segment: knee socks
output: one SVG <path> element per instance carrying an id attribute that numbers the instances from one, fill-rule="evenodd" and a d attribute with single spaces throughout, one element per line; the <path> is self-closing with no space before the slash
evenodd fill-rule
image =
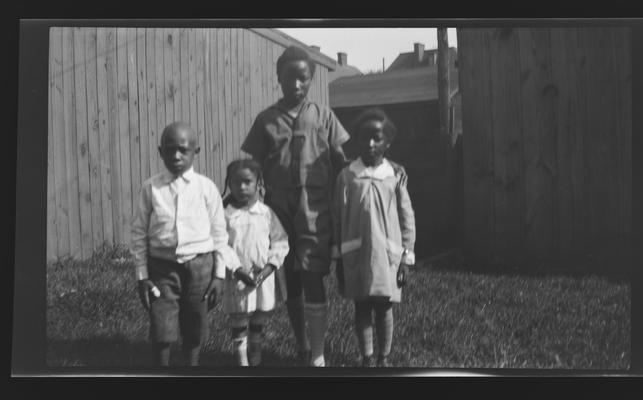
<path id="1" fill-rule="evenodd" d="M 306 320 L 310 329 L 311 366 L 321 367 L 325 366 L 324 353 L 325 336 L 327 325 L 327 303 L 310 303 L 306 302 L 304 306 L 305 321 Z"/>
<path id="2" fill-rule="evenodd" d="M 233 350 L 235 358 L 237 365 L 242 366 L 249 366 L 247 350 L 248 338 L 248 333 L 246 327 L 243 328 L 232 328 L 233 344 Z"/>
<path id="3" fill-rule="evenodd" d="M 248 346 L 248 361 L 250 366 L 256 366 L 260 365 L 261 361 L 261 357 L 263 338 L 263 332 L 262 334 L 263 325 L 251 324 L 249 325 Z"/>
<path id="4" fill-rule="evenodd" d="M 372 312 L 372 305 L 367 302 L 355 302 L 355 330 L 359 345 L 360 353 L 364 356 L 372 356 L 373 352 L 373 335 Z"/>
<path id="5" fill-rule="evenodd" d="M 293 330 L 297 345 L 297 351 L 310 351 L 310 345 L 306 331 L 306 320 L 304 314 L 304 306 L 303 297 L 299 295 L 299 297 L 287 299 L 286 303 L 289 319 Z"/>

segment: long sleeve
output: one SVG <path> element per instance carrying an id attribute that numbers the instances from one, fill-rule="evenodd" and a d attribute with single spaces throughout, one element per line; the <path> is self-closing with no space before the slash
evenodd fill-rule
<path id="1" fill-rule="evenodd" d="M 130 252 L 133 257 L 136 270 L 136 280 L 148 279 L 147 259 L 148 255 L 148 246 L 147 231 L 149 226 L 150 216 L 152 210 L 150 192 L 150 185 L 144 183 L 141 187 L 131 223 L 131 235 Z"/>
<path id="2" fill-rule="evenodd" d="M 411 202 L 410 196 L 407 189 L 407 184 L 408 176 L 402 167 L 399 172 L 399 181 L 396 189 L 397 197 L 398 214 L 400 222 L 400 226 L 402 235 L 402 245 L 408 252 L 403 262 L 410 264 L 415 264 L 415 258 L 414 247 L 416 239 L 415 217 Z"/>
<path id="3" fill-rule="evenodd" d="M 236 253 L 231 249 L 228 243 L 229 237 L 227 231 L 223 204 L 221 196 L 216 186 L 213 183 L 210 187 L 207 197 L 208 201 L 207 205 L 211 228 L 210 230 L 214 245 L 216 270 L 215 275 L 220 278 L 225 278 L 225 272 L 226 268 L 233 269 L 241 265 Z"/>
<path id="4" fill-rule="evenodd" d="M 335 182 L 335 187 L 332 195 L 331 210 L 332 236 L 331 241 L 332 245 L 331 252 L 331 258 L 339 258 L 341 254 L 341 212 L 346 203 L 345 182 L 345 173 L 340 173 Z"/>
<path id="5" fill-rule="evenodd" d="M 285 258 L 289 251 L 288 237 L 286 232 L 278 218 L 274 212 L 270 209 L 270 229 L 269 233 L 270 243 L 270 247 L 268 253 L 267 262 L 279 268 L 283 265 Z"/>

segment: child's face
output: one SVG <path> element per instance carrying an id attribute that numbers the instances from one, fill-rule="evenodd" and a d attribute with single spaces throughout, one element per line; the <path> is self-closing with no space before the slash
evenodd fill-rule
<path id="1" fill-rule="evenodd" d="M 162 142 L 159 151 L 165 165 L 169 172 L 176 176 L 182 174 L 192 166 L 195 155 L 199 150 L 191 133 L 186 128 L 179 128 L 170 132 L 162 138 Z"/>
<path id="2" fill-rule="evenodd" d="M 242 206 L 251 205 L 257 200 L 257 177 L 249 168 L 240 168 L 230 178 L 229 184 L 231 192 L 237 205 Z"/>
<path id="3" fill-rule="evenodd" d="M 312 76 L 309 65 L 306 61 L 301 60 L 297 61 L 290 61 L 285 63 L 278 78 L 282 91 L 285 103 L 294 105 L 299 104 L 305 98 L 307 94 L 312 80 Z"/>
<path id="4" fill-rule="evenodd" d="M 390 145 L 390 139 L 386 134 L 384 130 L 384 126 L 381 121 L 373 120 L 367 120 L 360 127 L 358 135 L 358 143 L 360 151 L 360 155 L 365 165 L 370 166 L 378 165 L 382 162 L 385 152 Z"/>

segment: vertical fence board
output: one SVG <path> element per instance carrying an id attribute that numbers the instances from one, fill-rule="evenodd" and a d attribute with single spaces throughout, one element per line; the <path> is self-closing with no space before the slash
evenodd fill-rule
<path id="1" fill-rule="evenodd" d="M 203 54 L 203 48 L 204 44 L 203 35 L 203 31 L 199 29 L 196 32 L 195 39 L 196 37 L 196 82 L 197 114 L 197 125 L 194 129 L 198 132 L 198 136 L 202 138 L 205 133 L 204 96 L 205 89 L 204 80 L 204 60 L 205 54 Z M 205 165 L 203 158 L 203 154 L 200 154 L 201 161 L 201 165 Z M 201 173 L 205 173 L 205 171 L 201 171 Z"/>
<path id="2" fill-rule="evenodd" d="M 146 143 L 142 143 L 142 146 L 146 146 L 147 150 L 147 163 L 148 167 L 147 174 L 143 176 L 144 180 L 158 173 L 157 156 L 157 145 L 159 134 L 159 129 L 163 128 L 158 126 L 157 105 L 156 67 L 155 62 L 156 57 L 155 32 L 154 28 L 147 28 L 144 30 L 145 40 L 145 58 L 143 62 L 145 66 L 147 98 L 146 106 L 147 110 L 148 133 Z"/>
<path id="3" fill-rule="evenodd" d="M 211 177 L 212 172 L 209 166 L 210 164 L 211 153 L 209 149 L 211 140 L 212 124 L 212 114 L 211 91 L 209 76 L 210 63 L 209 40 L 209 33 L 205 30 L 201 30 L 201 42 L 199 47 L 204 54 L 204 58 L 201 73 L 203 82 L 204 96 L 203 102 L 204 110 L 203 114 L 204 122 L 204 134 L 202 143 L 202 147 L 204 150 L 204 170 L 206 170 L 209 177 Z"/>
<path id="4" fill-rule="evenodd" d="M 53 148 L 53 125 L 52 102 L 52 91 L 57 89 L 54 82 L 52 65 L 53 57 L 52 49 L 54 40 L 61 40 L 61 35 L 54 31 L 61 29 L 52 27 L 49 31 L 48 83 L 48 102 L 47 157 L 47 222 L 46 231 L 47 235 L 46 242 L 46 260 L 48 261 L 55 257 L 57 253 L 57 247 L 55 217 L 56 207 L 55 208 L 56 194 L 54 189 L 55 183 L 55 162 Z"/>
<path id="5" fill-rule="evenodd" d="M 208 137 L 209 141 L 209 150 L 210 156 L 209 161 L 211 172 L 211 177 L 219 189 L 221 185 L 221 171 L 219 166 L 220 150 L 220 142 L 219 108 L 217 102 L 216 92 L 218 91 L 217 80 L 217 66 L 218 54 L 216 50 L 217 44 L 217 38 L 216 29 L 205 31 L 209 39 L 209 43 L 207 51 L 210 55 L 208 74 L 209 96 L 211 104 L 210 108 L 211 112 L 212 127 Z"/>
<path id="6" fill-rule="evenodd" d="M 155 59 L 156 71 L 155 75 L 156 81 L 156 109 L 158 136 L 155 145 L 156 150 L 160 144 L 163 130 L 167 124 L 166 107 L 166 93 L 167 91 L 165 77 L 164 52 L 165 48 L 164 44 L 165 42 L 164 29 L 160 28 L 155 28 Z M 154 154 L 158 171 L 164 171 L 164 164 L 157 149 Z"/>
<path id="7" fill-rule="evenodd" d="M 111 243 L 115 243 L 112 210 L 112 175 L 110 156 L 111 152 L 110 137 L 110 124 L 111 126 L 109 107 L 107 92 L 108 88 L 107 71 L 107 52 L 109 51 L 106 39 L 107 32 L 105 28 L 98 28 L 96 32 L 97 74 L 98 114 L 99 158 L 100 183 L 101 191 L 101 206 L 103 230 L 103 237 L 106 242 Z"/>
<path id="8" fill-rule="evenodd" d="M 164 75 L 165 99 L 165 126 L 176 120 L 175 119 L 174 110 L 174 97 L 175 87 L 172 80 L 173 75 L 172 60 L 172 54 L 174 37 L 173 37 L 171 29 L 165 28 L 163 30 L 163 53 Z"/>
<path id="9" fill-rule="evenodd" d="M 86 71 L 85 37 L 83 28 L 74 28 L 74 50 L 76 110 L 77 154 L 79 182 L 79 193 L 82 253 L 83 259 L 90 256 L 94 247 L 92 224 L 91 192 L 89 155 L 87 102 Z"/>
<path id="10" fill-rule="evenodd" d="M 197 78 L 196 75 L 196 29 L 189 29 L 187 33 L 187 39 L 188 45 L 187 52 L 188 66 L 187 81 L 186 85 L 188 89 L 189 113 L 189 117 L 188 121 L 191 127 L 196 131 L 198 126 L 197 121 L 197 112 L 196 83 Z M 199 158 L 203 156 L 201 155 L 196 157 Z M 195 169 L 198 170 L 198 169 L 195 165 Z"/>
<path id="11" fill-rule="evenodd" d="M 556 116 L 553 111 L 553 104 L 558 94 L 558 86 L 552 83 L 551 71 L 549 30 L 543 28 L 538 29 L 518 29 L 521 87 L 521 96 L 519 100 L 522 109 L 521 130 L 523 134 L 523 161 L 525 189 L 525 213 L 524 218 L 526 241 L 526 254 L 533 256 L 544 254 L 552 254 L 559 230 L 553 228 L 556 223 L 554 208 L 554 181 L 557 175 L 557 151 L 555 125 Z"/>
<path id="12" fill-rule="evenodd" d="M 224 87 L 225 100 L 224 104 L 226 115 L 226 129 L 224 133 L 226 150 L 230 149 L 233 145 L 231 137 L 234 127 L 234 113 L 232 102 L 232 77 L 231 54 L 232 29 L 227 27 L 224 31 L 225 32 L 223 54 L 224 52 L 224 79 L 223 83 Z M 224 165 L 227 166 L 230 161 L 230 151 L 226 151 L 224 155 Z"/>
<path id="13" fill-rule="evenodd" d="M 490 43 L 490 31 L 486 29 L 462 29 L 458 31 L 459 54 L 459 62 L 462 66 L 459 76 L 462 93 L 463 111 L 462 110 L 463 128 L 468 133 L 463 136 L 463 164 L 464 218 L 467 246 L 473 249 L 478 256 L 487 257 L 493 248 L 495 232 L 493 178 L 493 128 L 491 118 L 491 93 L 489 49 Z"/>
<path id="14" fill-rule="evenodd" d="M 87 137 L 89 153 L 90 204 L 91 210 L 93 249 L 104 241 L 101 200 L 102 196 L 100 181 L 100 162 L 99 131 L 97 88 L 96 37 L 96 28 L 83 28 L 85 48 L 85 63 L 86 67 L 85 80 L 87 99 Z"/>
<path id="15" fill-rule="evenodd" d="M 139 122 L 138 137 L 137 143 L 139 147 L 140 168 L 139 175 L 140 176 L 139 185 L 144 181 L 150 177 L 150 167 L 149 163 L 150 159 L 149 150 L 150 123 L 148 111 L 149 97 L 146 54 L 147 50 L 146 45 L 145 28 L 136 28 L 135 32 L 136 46 L 137 87 L 138 91 L 138 118 Z"/>
<path id="16" fill-rule="evenodd" d="M 556 196 L 558 243 L 560 249 L 572 249 L 574 245 L 574 237 L 573 230 L 574 222 L 573 207 L 574 193 L 573 189 L 575 182 L 572 173 L 574 166 L 572 161 L 573 153 L 578 150 L 572 145 L 572 120 L 578 111 L 572 108 L 571 79 L 569 67 L 572 63 L 573 49 L 569 49 L 569 38 L 576 31 L 567 28 L 550 29 L 550 35 L 552 79 L 557 88 L 557 98 L 555 102 L 556 124 L 557 139 L 556 144 L 557 166 L 557 177 L 554 189 Z"/>
<path id="17" fill-rule="evenodd" d="M 68 253 L 73 256 L 78 256 L 82 255 L 79 194 L 79 181 L 77 155 L 76 108 L 75 75 L 74 33 L 72 28 L 62 28 L 63 48 L 62 61 L 63 111 L 64 115 L 63 130 L 64 138 L 56 139 L 64 143 L 64 158 L 60 170 L 64 177 L 60 182 L 66 192 L 63 196 L 66 201 L 66 212 L 65 217 L 68 225 L 67 229 L 69 236 L 64 238 L 58 237 L 59 248 L 62 240 L 68 240 Z M 54 128 L 59 126 L 58 120 L 61 116 L 60 109 L 54 108 Z M 59 255 L 68 254 L 64 252 Z"/>
<path id="18" fill-rule="evenodd" d="M 129 153 L 131 168 L 131 194 L 130 203 L 134 206 L 141 186 L 140 163 L 140 132 L 139 109 L 140 107 L 138 95 L 138 81 L 137 77 L 138 73 L 136 52 L 137 51 L 136 28 L 127 28 L 126 34 L 127 42 L 127 59 L 128 89 L 129 123 L 128 127 L 129 139 Z"/>
<path id="19" fill-rule="evenodd" d="M 253 108 L 252 105 L 252 96 L 253 92 L 252 88 L 251 79 L 252 70 L 254 67 L 252 56 L 251 42 L 250 38 L 255 34 L 247 29 L 243 29 L 243 57 L 244 75 L 241 88 L 243 88 L 244 96 L 244 100 L 242 104 L 242 110 L 239 114 L 241 118 L 242 128 L 236 136 L 238 140 L 237 145 L 237 153 L 238 157 L 242 156 L 241 146 L 242 140 L 250 129 L 249 122 Z"/>
<path id="20" fill-rule="evenodd" d="M 632 230 L 632 148 L 632 118 L 631 41 L 631 28 L 616 28 L 614 32 L 613 59 L 616 79 L 615 86 L 617 90 L 616 117 L 617 126 L 615 134 L 619 137 L 617 158 L 620 162 L 616 174 L 622 178 L 618 195 L 620 200 L 619 209 L 621 213 L 621 231 L 631 236 Z"/>
<path id="21" fill-rule="evenodd" d="M 505 254 L 520 255 L 524 242 L 523 218 L 524 212 L 524 180 L 522 170 L 522 137 L 521 133 L 520 84 L 517 35 L 514 29 L 494 29 L 491 51 L 494 56 L 490 61 L 491 80 L 492 120 L 494 132 L 494 183 L 496 248 Z"/>
<path id="22" fill-rule="evenodd" d="M 225 185 L 226 164 L 225 151 L 227 148 L 228 116 L 226 105 L 226 97 L 225 76 L 227 55 L 226 50 L 226 33 L 227 29 L 217 29 L 216 34 L 217 38 L 216 42 L 217 62 L 217 92 L 216 101 L 218 108 L 218 123 L 220 156 L 219 157 L 219 166 L 221 173 L 221 178 L 219 188 L 222 194 L 226 190 Z"/>
<path id="23" fill-rule="evenodd" d="M 618 213 L 614 195 L 618 178 L 615 172 L 615 157 L 616 153 L 614 135 L 616 113 L 614 107 L 615 102 L 614 85 L 614 72 L 609 55 L 611 51 L 612 41 L 610 28 L 589 28 L 584 31 L 587 70 L 588 74 L 587 113 L 589 119 L 587 137 L 592 145 L 585 147 L 587 160 L 586 169 L 589 177 L 587 181 L 589 192 L 587 203 L 589 207 L 589 230 L 592 236 L 596 238 L 595 245 L 604 245 L 603 239 L 617 234 L 616 223 Z"/>
<path id="24" fill-rule="evenodd" d="M 130 223 L 132 212 L 132 198 L 131 175 L 132 168 L 130 163 L 129 140 L 130 135 L 129 110 L 128 67 L 127 40 L 127 32 L 126 28 L 117 28 L 116 32 L 117 46 L 117 75 L 118 89 L 117 93 L 118 103 L 118 121 L 119 147 L 121 166 L 121 180 L 122 208 L 120 212 L 123 228 L 123 239 L 128 244 L 131 238 Z"/>
<path id="25" fill-rule="evenodd" d="M 61 132 L 64 132 L 64 120 L 61 113 L 63 96 L 63 85 L 62 28 L 51 27 L 49 33 L 49 83 L 48 98 L 49 102 L 48 131 L 48 165 L 47 190 L 48 194 L 47 205 L 47 260 L 54 259 L 59 254 L 58 243 L 59 234 L 58 199 L 63 193 L 57 194 L 62 191 L 63 185 L 57 182 L 57 173 L 62 177 L 61 171 L 56 171 L 56 164 L 62 165 L 64 158 L 60 159 L 56 150 L 60 147 L 64 148 L 64 141 L 57 140 Z M 54 117 L 57 113 L 55 125 Z M 57 130 L 56 135 L 53 129 Z"/>
<path id="26" fill-rule="evenodd" d="M 106 92 L 108 108 L 108 113 L 109 155 L 111 170 L 111 193 L 112 207 L 111 211 L 114 230 L 114 239 L 115 243 L 124 243 L 124 225 L 121 217 L 122 203 L 123 205 L 121 182 L 121 172 L 119 125 L 118 99 L 117 94 L 118 89 L 117 68 L 117 55 L 116 28 L 106 28 L 106 46 L 107 50 L 106 57 Z"/>

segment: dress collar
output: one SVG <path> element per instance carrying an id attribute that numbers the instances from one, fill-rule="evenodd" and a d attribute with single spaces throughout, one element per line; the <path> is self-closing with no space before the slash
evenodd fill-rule
<path id="1" fill-rule="evenodd" d="M 263 214 L 265 205 L 264 207 L 263 203 L 259 200 L 257 200 L 254 205 L 248 208 L 237 208 L 230 204 L 226 207 L 229 216 L 235 216 L 245 212 L 250 214 L 257 215 Z"/>
<path id="2" fill-rule="evenodd" d="M 386 158 L 384 158 L 382 164 L 375 167 L 370 167 L 365 165 L 360 157 L 354 161 L 350 164 L 349 169 L 355 174 L 357 178 L 371 178 L 381 180 L 391 177 L 396 176 L 393 168 Z"/>

